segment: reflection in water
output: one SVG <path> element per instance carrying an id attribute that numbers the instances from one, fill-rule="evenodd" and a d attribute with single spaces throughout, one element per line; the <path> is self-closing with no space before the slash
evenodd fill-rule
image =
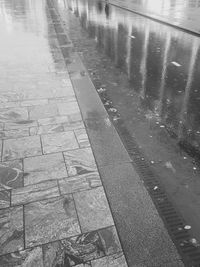
<path id="1" fill-rule="evenodd" d="M 200 21 L 200 15 L 199 17 L 200 7 L 200 1 L 198 0 L 141 0 L 136 1 L 132 0 L 128 1 L 118 0 L 110 0 L 110 3 L 118 5 L 123 7 L 128 8 L 146 15 L 166 22 L 178 26 L 194 31 L 199 33 L 200 31 L 199 25 Z"/>
<path id="2" fill-rule="evenodd" d="M 191 145 L 200 150 L 200 100 L 199 96 L 200 70 L 200 51 L 199 46 L 200 42 L 198 38 L 157 23 L 129 13 L 124 13 L 119 9 L 113 7 L 108 9 L 107 5 L 99 2 L 72 0 L 70 4 L 73 11 L 80 16 L 83 26 L 90 32 L 90 36 L 96 39 L 98 44 L 113 61 L 115 65 L 127 73 L 129 81 L 133 89 L 139 93 L 142 107 L 145 108 L 146 112 L 161 122 L 165 126 L 169 133 L 176 137 L 178 142 L 186 146 Z M 166 8 L 166 2 L 168 3 L 169 7 L 179 6 L 178 1 L 160 1 L 156 8 Z M 152 1 L 138 1 L 137 4 L 147 4 Z"/>

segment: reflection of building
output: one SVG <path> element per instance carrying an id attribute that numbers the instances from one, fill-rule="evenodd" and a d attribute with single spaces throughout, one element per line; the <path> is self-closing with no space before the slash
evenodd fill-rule
<path id="1" fill-rule="evenodd" d="M 84 0 L 76 0 L 76 7 L 79 11 L 79 16 L 87 18 L 87 28 L 92 29 L 92 36 L 97 40 L 98 44 L 117 66 L 127 73 L 128 78 L 131 87 L 139 93 L 146 109 L 149 109 L 156 117 L 160 116 L 162 123 L 180 139 L 187 139 L 193 144 L 200 142 L 196 134 L 190 134 L 200 130 L 198 127 L 200 121 L 199 117 L 200 109 L 200 98 L 195 98 L 200 92 L 199 86 L 200 82 L 200 64 L 199 39 L 187 34 L 136 15 L 127 12 L 126 15 L 119 9 L 112 7 L 112 11 L 107 19 L 105 12 L 99 12 L 98 7 L 95 2 Z M 167 6 L 173 10 L 176 14 L 178 7 L 185 8 L 186 5 L 179 5 L 180 0 L 163 1 L 159 1 L 157 8 L 167 11 Z M 143 4 L 151 3 L 153 1 L 147 0 L 143 0 Z"/>

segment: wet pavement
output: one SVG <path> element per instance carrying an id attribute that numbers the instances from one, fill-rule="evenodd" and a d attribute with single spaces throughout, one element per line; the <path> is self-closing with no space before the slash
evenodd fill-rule
<path id="1" fill-rule="evenodd" d="M 122 118 L 125 126 L 135 137 L 140 147 L 168 190 L 169 194 L 180 210 L 194 233 L 194 238 L 198 238 L 199 230 L 197 223 L 199 204 L 198 190 L 199 164 L 198 91 L 196 87 L 198 76 L 199 39 L 153 22 L 148 22 L 143 18 L 99 2 L 85 1 L 59 1 L 0 0 L 0 74 L 0 144 L 1 148 L 0 181 L 0 266 L 66 266 L 105 267 L 146 266 L 183 266 L 181 259 L 143 183 L 132 164 L 132 160 L 116 130 L 118 120 Z M 81 59 L 83 55 L 81 46 L 81 27 L 77 18 L 80 17 L 81 24 L 90 34 L 89 39 L 84 31 L 84 38 L 95 43 L 91 49 L 86 48 L 85 53 L 99 53 L 96 49 L 96 45 L 104 59 L 104 73 L 111 76 L 102 76 L 102 80 L 95 81 L 96 74 L 100 75 L 102 64 L 89 70 L 90 76 Z M 88 55 L 88 60 L 99 61 L 100 56 L 96 54 L 95 59 Z M 194 247 L 198 247 L 198 242 L 194 243 Z M 69 3 L 72 12 L 67 8 Z"/>
<path id="2" fill-rule="evenodd" d="M 91 148 L 71 81 L 61 52 L 71 47 L 71 43 L 64 33 L 56 35 L 55 29 L 59 29 L 59 22 L 55 25 L 46 1 L 37 0 L 33 1 L 8 1 L 0 0 L 0 34 L 1 38 L 0 49 L 1 53 L 0 58 L 0 100 L 1 152 L 0 175 L 0 267 L 17 266 L 37 267 L 46 266 L 127 266 L 99 174 L 94 156 Z"/>

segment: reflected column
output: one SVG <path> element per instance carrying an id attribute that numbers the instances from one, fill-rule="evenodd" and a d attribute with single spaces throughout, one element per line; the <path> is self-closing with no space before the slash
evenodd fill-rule
<path id="1" fill-rule="evenodd" d="M 184 98 L 182 106 L 181 114 L 180 118 L 180 122 L 178 130 L 178 138 L 179 140 L 183 138 L 184 136 L 184 127 L 185 123 L 184 123 L 187 119 L 187 114 L 188 104 L 192 87 L 193 78 L 194 76 L 194 72 L 196 65 L 197 55 L 199 47 L 199 40 L 195 39 L 193 43 L 192 49 L 192 53 L 189 67 L 188 78 L 186 86 Z"/>
<path id="2" fill-rule="evenodd" d="M 146 65 L 147 59 L 148 47 L 149 41 L 150 27 L 151 26 L 147 25 L 145 31 L 145 36 L 143 50 L 143 55 L 140 67 L 140 70 L 142 77 L 141 91 L 140 94 L 143 99 L 145 97 L 146 85 L 146 78 L 147 72 Z"/>

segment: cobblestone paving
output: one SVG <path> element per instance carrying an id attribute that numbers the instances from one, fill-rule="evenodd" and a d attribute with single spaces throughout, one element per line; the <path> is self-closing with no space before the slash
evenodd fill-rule
<path id="1" fill-rule="evenodd" d="M 3 37 L 1 42 L 0 69 L 1 76 L 0 85 L 0 154 L 1 158 L 0 167 L 0 266 L 78 266 L 105 267 L 103 266 L 123 267 L 127 266 L 104 191 L 87 134 L 75 95 L 56 36 L 45 1 L 29 1 L 19 2 L 16 8 L 9 1 L 0 0 L 0 27 L 0 33 Z M 64 35 L 60 35 L 62 50 L 69 44 Z M 55 27 L 58 31 L 62 29 L 57 21 Z M 8 15 L 12 17 L 9 26 L 7 19 Z"/>

